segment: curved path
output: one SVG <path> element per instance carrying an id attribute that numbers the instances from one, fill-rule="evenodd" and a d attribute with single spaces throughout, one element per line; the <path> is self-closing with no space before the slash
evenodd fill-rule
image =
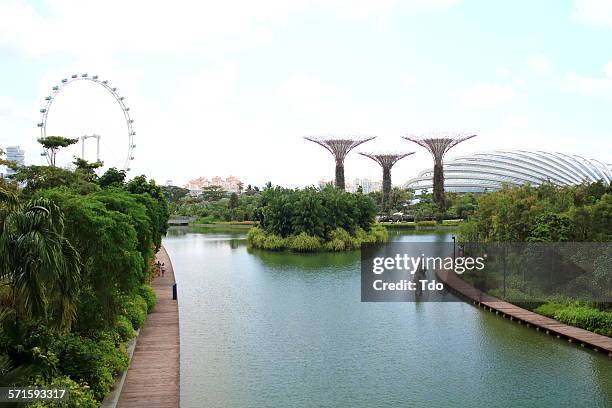
<path id="1" fill-rule="evenodd" d="M 469 284 L 458 277 L 454 272 L 443 270 L 436 270 L 437 277 L 453 291 L 477 305 L 508 318 L 515 320 L 520 324 L 524 323 L 529 327 L 533 326 L 538 330 L 543 330 L 548 334 L 553 334 L 560 338 L 565 338 L 570 342 L 574 342 L 583 346 L 588 345 L 596 351 L 603 351 L 612 357 L 612 338 L 594 333 L 586 330 L 561 323 L 555 320 L 527 310 L 484 293 Z"/>
<path id="2" fill-rule="evenodd" d="M 155 309 L 149 315 L 139 334 L 136 347 L 117 406 L 121 408 L 143 407 L 152 408 L 170 408 L 179 407 L 179 354 L 180 350 L 178 301 L 172 299 L 172 287 L 175 282 L 174 274 L 171 261 L 166 251 L 162 246 L 155 258 L 166 265 L 165 277 L 156 277 L 151 284 L 157 296 L 157 303 Z"/>

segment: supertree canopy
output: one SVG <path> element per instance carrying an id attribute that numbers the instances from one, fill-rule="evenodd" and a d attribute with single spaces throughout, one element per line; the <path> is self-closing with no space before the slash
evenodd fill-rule
<path id="1" fill-rule="evenodd" d="M 418 144 L 426 148 L 431 154 L 434 160 L 433 192 L 434 200 L 437 204 L 439 212 L 443 214 L 446 208 L 444 189 L 443 159 L 445 154 L 453 147 L 462 142 L 476 136 L 475 134 L 453 133 L 440 133 L 436 134 L 410 135 L 401 137 Z"/>
<path id="2" fill-rule="evenodd" d="M 344 161 L 348 153 L 354 148 L 359 145 L 375 138 L 375 136 L 361 137 L 352 136 L 346 137 L 320 136 L 305 136 L 304 138 L 320 145 L 327 149 L 335 158 L 335 187 L 343 190 L 345 189 L 344 166 Z"/>
<path id="3" fill-rule="evenodd" d="M 391 180 L 391 168 L 401 159 L 415 153 L 416 152 L 398 153 L 376 153 L 360 152 L 360 154 L 373 160 L 379 164 L 382 168 L 383 172 L 382 195 L 382 200 L 381 207 L 383 211 L 389 211 L 390 196 L 392 183 Z"/>

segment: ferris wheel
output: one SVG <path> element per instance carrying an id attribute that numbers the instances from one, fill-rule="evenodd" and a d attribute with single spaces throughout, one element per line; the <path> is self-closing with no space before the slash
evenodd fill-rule
<path id="1" fill-rule="evenodd" d="M 74 74 L 69 78 L 65 78 L 57 85 L 53 86 L 51 94 L 45 98 L 46 103 L 44 107 L 40 109 L 41 119 L 37 125 L 40 129 L 40 137 L 47 137 L 47 120 L 51 106 L 56 97 L 65 87 L 78 81 L 87 81 L 92 82 L 101 86 L 109 92 L 114 98 L 121 108 L 126 122 L 127 144 L 127 154 L 123 168 L 126 172 L 130 170 L 130 164 L 134 159 L 134 150 L 136 146 L 134 142 L 134 137 L 136 134 L 133 127 L 134 120 L 130 117 L 130 108 L 125 105 L 125 98 L 117 93 L 117 88 L 110 85 L 108 80 L 102 80 L 96 75 L 89 76 L 86 72 L 80 75 Z M 84 149 L 85 140 L 90 137 L 97 138 L 99 152 L 100 135 L 94 135 L 92 136 L 83 136 L 79 138 L 83 144 L 82 149 Z M 43 154 L 47 156 L 47 160 L 51 163 L 50 158 L 47 154 Z"/>

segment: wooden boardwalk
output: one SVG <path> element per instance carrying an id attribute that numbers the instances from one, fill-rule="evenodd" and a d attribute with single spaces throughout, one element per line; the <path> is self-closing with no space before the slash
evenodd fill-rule
<path id="1" fill-rule="evenodd" d="M 175 282 L 174 274 L 171 262 L 166 250 L 162 247 L 156 256 L 159 261 L 164 263 L 166 267 L 165 276 L 153 279 L 152 286 L 157 296 L 157 305 L 148 317 L 140 332 L 135 350 L 117 406 L 123 408 L 143 407 L 152 408 L 170 408 L 179 407 L 179 354 L 180 350 L 178 301 L 172 299 L 172 286 Z"/>
<path id="2" fill-rule="evenodd" d="M 515 320 L 520 324 L 524 324 L 528 327 L 533 327 L 539 331 L 541 330 L 548 334 L 556 335 L 557 338 L 566 339 L 583 347 L 588 346 L 592 348 L 596 351 L 601 351 L 605 352 L 612 357 L 612 338 L 594 333 L 586 330 L 561 323 L 555 320 L 530 311 L 486 294 L 475 288 L 458 277 L 454 272 L 442 270 L 436 272 L 437 277 L 444 283 L 454 292 L 481 307 L 511 320 Z"/>

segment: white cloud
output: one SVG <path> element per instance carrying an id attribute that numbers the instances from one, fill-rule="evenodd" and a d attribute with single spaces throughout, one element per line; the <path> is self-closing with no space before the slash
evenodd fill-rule
<path id="1" fill-rule="evenodd" d="M 460 100 L 462 105 L 468 108 L 476 108 L 506 105 L 513 102 L 517 94 L 513 86 L 508 84 L 498 84 L 480 83 L 482 84 L 477 84 L 463 91 L 461 94 Z"/>
<path id="2" fill-rule="evenodd" d="M 44 4 L 46 12 L 41 15 L 35 8 L 20 0 L 1 0 L 0 5 L 0 47 L 8 47 L 31 57 L 51 55 L 112 55 L 122 52 L 171 55 L 184 53 L 206 55 L 212 53 L 272 44 L 274 26 L 283 23 L 292 12 L 315 8 L 333 13 L 341 19 L 370 22 L 379 26 L 386 24 L 398 2 L 394 0 L 371 1 L 367 0 L 227 0 L 223 1 L 207 0 L 175 0 L 171 3 L 145 0 L 107 0 L 94 6 L 91 2 L 78 0 L 47 0 Z M 417 12 L 443 9 L 456 4 L 459 0 L 413 0 L 402 4 L 408 11 Z"/>
<path id="3" fill-rule="evenodd" d="M 600 78 L 585 77 L 572 72 L 566 74 L 558 84 L 558 88 L 563 91 L 578 94 L 584 96 L 606 96 L 604 95 L 612 96 L 612 78 L 608 77 Z"/>
<path id="4" fill-rule="evenodd" d="M 607 77 L 612 78 L 612 62 L 610 62 L 606 64 L 604 68 L 604 71 Z"/>
<path id="5" fill-rule="evenodd" d="M 530 70 L 534 72 L 542 74 L 550 72 L 551 68 L 551 64 L 548 58 L 542 55 L 535 55 L 527 58 L 527 64 Z"/>
<path id="6" fill-rule="evenodd" d="M 612 1 L 608 0 L 576 0 L 575 4 L 574 17 L 579 21 L 583 23 L 599 26 L 605 26 L 612 27 Z"/>

